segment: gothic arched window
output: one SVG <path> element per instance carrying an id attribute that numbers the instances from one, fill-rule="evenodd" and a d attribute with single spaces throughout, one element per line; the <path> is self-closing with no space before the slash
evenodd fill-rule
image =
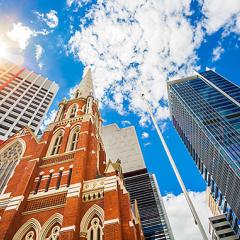
<path id="1" fill-rule="evenodd" d="M 53 139 L 53 144 L 52 148 L 51 153 L 50 155 L 54 155 L 59 153 L 61 144 L 63 137 L 63 131 L 60 131 L 60 132 L 56 134 L 56 135 Z"/>
<path id="2" fill-rule="evenodd" d="M 78 126 L 75 128 L 74 128 L 70 134 L 69 147 L 68 149 L 71 151 L 75 150 L 77 147 L 77 145 L 80 133 L 80 127 Z"/>
<path id="3" fill-rule="evenodd" d="M 92 112 L 92 108 L 93 100 L 92 96 L 91 96 L 87 98 L 86 111 L 87 115 L 88 114 Z"/>
<path id="4" fill-rule="evenodd" d="M 60 226 L 56 226 L 52 228 L 51 233 L 51 237 L 50 235 L 49 240 L 57 240 L 59 236 L 60 230 Z"/>
<path id="5" fill-rule="evenodd" d="M 12 240 L 36 240 L 41 239 L 43 238 L 39 238 L 41 227 L 40 223 L 35 219 L 33 218 L 31 218 L 21 226 L 15 234 Z"/>
<path id="6" fill-rule="evenodd" d="M 63 111 L 64 109 L 64 105 L 60 105 L 59 109 L 56 116 L 54 121 L 57 122 L 62 120 Z"/>
<path id="7" fill-rule="evenodd" d="M 41 229 L 41 231 L 40 235 L 38 239 L 41 240 L 57 240 L 59 237 L 61 226 L 63 221 L 63 217 L 61 214 L 57 213 L 56 213 L 50 217 L 43 225 Z"/>
<path id="8" fill-rule="evenodd" d="M 102 225 L 101 227 L 99 218 L 95 217 L 96 218 L 93 218 L 89 227 L 87 234 L 87 240 L 102 240 L 102 236 L 103 234 L 102 229 Z"/>
<path id="9" fill-rule="evenodd" d="M 22 155 L 24 150 L 23 145 L 20 141 L 16 141 L 11 145 L 4 149 L 2 150 L 4 151 L 0 152 L 0 195 L 3 190 L 11 176 L 11 175 L 15 168 Z"/>
<path id="10" fill-rule="evenodd" d="M 33 240 L 34 238 L 34 234 L 35 236 L 34 231 L 31 231 L 27 233 L 25 237 L 25 240 Z"/>
<path id="11" fill-rule="evenodd" d="M 68 115 L 67 118 L 74 118 L 76 116 L 77 110 L 77 104 L 73 104 L 72 107 L 71 105 L 68 111 Z"/>
<path id="12" fill-rule="evenodd" d="M 80 97 L 80 93 L 78 89 L 75 94 L 75 98 L 76 98 Z"/>

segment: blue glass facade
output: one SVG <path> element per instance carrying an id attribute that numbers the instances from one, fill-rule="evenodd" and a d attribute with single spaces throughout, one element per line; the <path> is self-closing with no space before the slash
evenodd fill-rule
<path id="1" fill-rule="evenodd" d="M 213 196 L 224 213 L 227 213 L 228 219 L 237 232 L 240 216 L 240 117 L 240 88 L 216 73 L 212 71 L 206 71 L 194 77 L 173 81 L 168 83 L 170 109 L 174 125 L 189 151 L 196 164 L 211 190 Z"/>

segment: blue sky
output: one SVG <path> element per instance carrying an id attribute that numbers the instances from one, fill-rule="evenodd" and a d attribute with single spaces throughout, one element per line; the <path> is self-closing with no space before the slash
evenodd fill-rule
<path id="1" fill-rule="evenodd" d="M 22 63 L 26 66 L 56 82 L 60 85 L 60 90 L 51 108 L 45 123 L 49 122 L 59 102 L 64 96 L 68 96 L 72 88 L 78 84 L 84 71 L 84 66 L 90 66 L 93 72 L 94 83 L 97 96 L 101 103 L 101 111 L 105 125 L 115 122 L 121 127 L 133 124 L 136 128 L 148 170 L 156 174 L 163 197 L 170 193 L 178 196 L 181 192 L 156 133 L 151 123 L 140 97 L 140 85 L 144 87 L 148 99 L 153 108 L 159 124 L 164 131 L 164 136 L 175 159 L 187 188 L 193 192 L 201 192 L 205 190 L 205 184 L 203 180 L 171 123 L 169 116 L 167 101 L 166 81 L 192 75 L 194 69 L 203 71 L 208 67 L 215 70 L 235 83 L 240 84 L 240 0 L 229 0 L 227 4 L 222 0 L 201 0 L 197 1 L 185 0 L 137 0 L 133 1 L 121 0 L 96 1 L 84 0 L 70 0 L 54 1 L 40 0 L 36 1 L 18 0 L 0 0 L 0 55 L 18 63 Z"/>

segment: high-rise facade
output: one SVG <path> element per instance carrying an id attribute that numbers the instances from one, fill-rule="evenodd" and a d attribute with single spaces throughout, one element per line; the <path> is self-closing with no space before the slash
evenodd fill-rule
<path id="1" fill-rule="evenodd" d="M 217 203 L 221 212 L 226 214 L 227 219 L 235 231 L 239 234 L 240 204 L 240 132 L 240 88 L 228 80 L 211 70 L 191 77 L 168 82 L 169 101 L 171 114 L 174 125 L 207 183 L 213 197 Z"/>
<path id="2" fill-rule="evenodd" d="M 125 185 L 130 194 L 131 201 L 132 205 L 136 199 L 138 204 L 139 213 L 141 220 L 144 236 L 146 240 L 172 240 L 174 239 L 169 222 L 163 203 L 155 176 L 155 175 L 147 171 L 143 157 L 134 126 L 124 127 L 126 128 L 120 128 L 115 124 L 111 124 L 103 127 L 102 133 L 104 146 L 105 146 L 107 159 L 116 160 L 120 159 L 123 169 Z"/>
<path id="3" fill-rule="evenodd" d="M 147 172 L 147 169 L 142 169 L 137 171 L 125 173 L 124 178 L 126 189 L 129 191 L 132 204 L 136 198 L 138 205 L 139 213 L 141 220 L 142 226 L 144 234 L 145 240 L 174 240 L 167 214 L 164 206 L 155 175 Z"/>
<path id="4" fill-rule="evenodd" d="M 37 139 L 33 132 L 27 126 L 12 136 L 0 146 L 0 158 L 3 162 L 6 170 L 3 176 L 6 186 L 0 197 L 0 239 L 9 240 L 74 240 L 144 240 L 137 203 L 131 204 L 129 194 L 125 188 L 120 161 L 106 163 L 105 152 L 101 134 L 101 119 L 97 101 L 94 96 L 92 78 L 89 70 L 77 89 L 73 98 L 69 100 L 64 99 L 59 105 L 59 109 L 55 119 L 44 132 L 41 138 Z M 7 174 L 14 169 L 12 176 Z"/>
<path id="5" fill-rule="evenodd" d="M 124 128 L 120 128 L 115 124 L 110 124 L 103 127 L 102 136 L 103 134 L 103 139 L 106 151 L 106 156 L 107 160 L 110 159 L 113 161 L 121 160 L 122 169 L 124 173 L 130 172 L 146 168 L 142 153 L 140 146 L 134 126 L 129 126 Z"/>
<path id="6" fill-rule="evenodd" d="M 44 118 L 45 114 L 49 108 L 58 90 L 58 85 L 44 77 L 33 72 L 23 67 L 14 64 L 6 60 L 0 59 L 0 140 L 5 140 L 21 129 L 24 126 L 28 126 L 36 134 L 37 134 Z"/>

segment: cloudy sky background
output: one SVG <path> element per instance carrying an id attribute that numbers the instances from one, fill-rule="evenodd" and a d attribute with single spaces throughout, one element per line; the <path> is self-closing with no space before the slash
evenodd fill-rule
<path id="1" fill-rule="evenodd" d="M 60 85 L 60 90 L 50 111 L 45 121 L 46 126 L 54 117 L 58 103 L 64 96 L 68 97 L 72 90 L 79 82 L 84 72 L 84 65 L 92 68 L 95 89 L 95 93 L 101 104 L 101 112 L 106 124 L 116 122 L 121 127 L 135 125 L 148 169 L 156 174 L 175 235 L 176 240 L 195 239 L 201 239 L 188 210 L 180 189 L 155 132 L 140 96 L 141 89 L 143 88 L 174 157 L 185 182 L 195 203 L 206 228 L 208 228 L 207 218 L 210 214 L 205 201 L 205 185 L 195 166 L 171 124 L 169 117 L 166 82 L 170 80 L 193 74 L 193 70 L 203 71 L 208 67 L 214 69 L 239 85 L 240 79 L 240 52 L 239 47 L 240 41 L 240 0 L 202 0 L 132 0 L 96 0 L 28 1 L 24 0 L 12 1 L 0 0 L 0 55 L 15 62 L 23 64 L 29 68 L 46 76 Z"/>

